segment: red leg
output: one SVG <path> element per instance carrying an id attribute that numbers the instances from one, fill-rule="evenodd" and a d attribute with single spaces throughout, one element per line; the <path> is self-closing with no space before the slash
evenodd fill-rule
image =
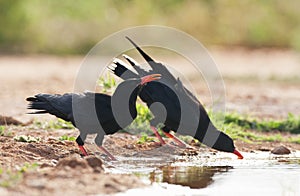
<path id="1" fill-rule="evenodd" d="M 175 136 L 167 132 L 163 132 L 165 135 L 173 140 L 175 141 L 173 142 L 176 142 L 179 147 L 185 148 L 186 146 L 186 144 L 178 138 Z"/>
<path id="2" fill-rule="evenodd" d="M 156 137 L 158 138 L 161 144 L 161 145 L 165 145 L 166 143 L 162 138 L 155 127 L 151 126 L 151 128 Z"/>
<path id="3" fill-rule="evenodd" d="M 98 146 L 100 150 L 101 149 L 111 160 L 116 161 L 118 160 L 110 153 L 102 146 Z"/>
<path id="4" fill-rule="evenodd" d="M 84 156 L 88 156 L 88 154 L 83 146 L 84 145 L 80 146 L 82 145 L 78 145 L 80 150 Z"/>

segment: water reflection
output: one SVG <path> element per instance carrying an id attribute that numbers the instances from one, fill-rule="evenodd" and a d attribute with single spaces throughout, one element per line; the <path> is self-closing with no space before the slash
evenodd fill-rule
<path id="1" fill-rule="evenodd" d="M 192 188 L 204 188 L 213 183 L 213 176 L 217 173 L 221 173 L 228 172 L 229 170 L 233 168 L 234 167 L 228 166 L 206 167 L 200 167 L 192 166 L 188 167 L 174 166 L 162 166 L 159 171 L 155 171 L 150 173 L 150 178 L 151 182 L 165 182 L 167 183 L 188 186 Z"/>

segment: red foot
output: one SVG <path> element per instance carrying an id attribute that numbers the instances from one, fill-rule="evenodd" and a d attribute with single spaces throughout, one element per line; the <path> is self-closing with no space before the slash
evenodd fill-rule
<path id="1" fill-rule="evenodd" d="M 101 149 L 112 161 L 117 161 L 117 159 L 110 153 L 102 146 L 98 146 L 100 150 Z"/>
<path id="2" fill-rule="evenodd" d="M 85 149 L 84 147 L 79 145 L 79 148 L 82 153 L 84 156 L 88 156 L 88 154 Z"/>
<path id="3" fill-rule="evenodd" d="M 151 127 L 151 128 L 153 132 L 158 139 L 160 141 L 161 145 L 165 145 L 166 143 L 159 134 L 156 128 L 152 126 Z"/>
<path id="4" fill-rule="evenodd" d="M 186 144 L 185 143 L 175 136 L 169 133 L 165 132 L 164 133 L 165 135 L 170 138 L 175 142 L 176 142 L 179 147 L 186 148 Z"/>

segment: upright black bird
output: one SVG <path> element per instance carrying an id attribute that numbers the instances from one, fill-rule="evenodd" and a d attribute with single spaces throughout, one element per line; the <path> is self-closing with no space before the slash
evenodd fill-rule
<path id="1" fill-rule="evenodd" d="M 124 81 L 118 85 L 113 95 L 111 96 L 100 93 L 92 93 L 90 92 L 82 94 L 68 93 L 62 95 L 38 94 L 33 97 L 29 97 L 25 100 L 29 101 L 28 109 L 34 109 L 39 111 L 32 112 L 31 114 L 37 114 L 48 113 L 53 115 L 66 121 L 72 122 L 73 125 L 79 129 L 80 133 L 76 140 L 82 153 L 88 155 L 84 147 L 83 147 L 87 134 L 97 133 L 96 134 L 95 142 L 99 148 L 107 154 L 112 160 L 117 160 L 101 145 L 105 134 L 113 134 L 130 124 L 137 116 L 136 106 L 136 102 L 138 94 L 147 83 L 156 80 L 160 79 L 160 74 L 152 74 L 147 76 L 132 78 Z"/>
<path id="2" fill-rule="evenodd" d="M 139 96 L 147 105 L 154 116 L 154 119 L 150 122 L 153 130 L 157 136 L 157 132 L 154 127 L 159 123 L 163 123 L 165 125 L 162 129 L 168 136 L 173 137 L 169 133 L 171 130 L 183 134 L 190 135 L 197 139 L 204 144 L 216 150 L 234 153 L 241 159 L 244 157 L 236 150 L 232 139 L 227 135 L 216 128 L 211 121 L 206 111 L 203 106 L 193 94 L 187 89 L 183 85 L 179 78 L 176 79 L 163 64 L 156 62 L 137 45 L 130 38 L 126 37 L 134 46 L 148 63 L 153 70 L 147 71 L 138 66 L 138 65 L 134 60 L 126 55 L 122 55 L 134 68 L 140 76 L 143 76 L 152 73 L 160 73 L 162 76 L 162 80 L 150 83 L 140 91 Z M 138 77 L 137 74 L 127 69 L 121 60 L 118 59 L 114 61 L 114 66 L 109 67 L 115 74 L 125 80 L 125 79 Z M 157 104 L 153 108 L 152 104 Z M 164 142 L 160 139 L 162 144 Z"/>

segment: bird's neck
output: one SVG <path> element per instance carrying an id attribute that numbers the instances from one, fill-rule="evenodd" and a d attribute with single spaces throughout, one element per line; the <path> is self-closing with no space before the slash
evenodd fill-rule
<path id="1" fill-rule="evenodd" d="M 130 110 L 131 116 L 135 118 L 137 115 L 136 105 L 137 97 L 141 88 L 140 86 L 136 87 L 130 96 L 129 101 L 129 105 L 133 107 L 130 107 Z"/>
<path id="2" fill-rule="evenodd" d="M 194 138 L 198 139 L 199 141 L 207 146 L 212 148 L 216 150 L 228 152 L 233 152 L 235 148 L 232 139 L 226 134 L 218 130 L 213 124 L 207 114 L 207 117 L 201 120 Z"/>
<path id="3" fill-rule="evenodd" d="M 206 121 L 205 124 L 200 124 L 196 132 L 195 137 L 197 139 L 202 143 L 210 147 L 213 147 L 214 144 L 221 132 L 209 121 L 208 124 Z"/>
<path id="4" fill-rule="evenodd" d="M 210 119 L 206 112 L 202 113 L 201 114 L 198 127 L 198 128 L 194 137 L 202 143 L 210 147 L 213 147 L 218 138 L 221 133 L 213 124 Z"/>

